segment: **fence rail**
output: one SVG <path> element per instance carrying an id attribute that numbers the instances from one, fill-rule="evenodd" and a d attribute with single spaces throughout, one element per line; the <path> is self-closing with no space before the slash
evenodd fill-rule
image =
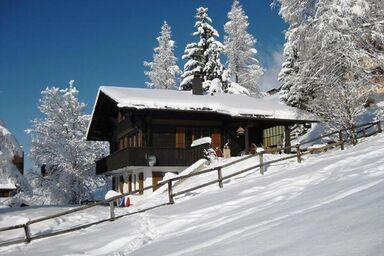
<path id="1" fill-rule="evenodd" d="M 223 181 L 239 175 L 246 172 L 259 168 L 261 174 L 264 174 L 264 167 L 271 164 L 291 159 L 296 158 L 299 163 L 303 160 L 301 156 L 314 153 L 306 148 L 302 148 L 302 146 L 320 139 L 338 134 L 338 140 L 317 149 L 321 152 L 333 148 L 340 146 L 343 151 L 345 143 L 351 142 L 355 146 L 358 139 L 371 136 L 382 132 L 381 121 L 376 121 L 353 127 L 348 129 L 344 128 L 295 145 L 282 148 L 276 148 L 268 150 L 268 153 L 274 153 L 283 151 L 287 149 L 295 149 L 295 154 L 288 155 L 277 159 L 264 162 L 263 156 L 265 152 L 258 152 L 254 154 L 246 156 L 234 161 L 198 172 L 176 177 L 160 182 L 159 186 L 168 185 L 168 192 L 169 202 L 158 205 L 148 208 L 116 216 L 114 210 L 114 201 L 122 197 L 136 194 L 154 188 L 150 186 L 139 189 L 98 202 L 65 211 L 47 216 L 31 220 L 26 223 L 0 228 L 0 233 L 12 230 L 23 229 L 25 235 L 23 239 L 19 238 L 5 241 L 0 243 L 0 247 L 24 242 L 28 243 L 33 240 L 42 238 L 49 237 L 74 231 L 117 219 L 122 217 L 147 211 L 159 207 L 175 203 L 174 197 L 214 184 L 218 184 L 220 188 L 223 188 Z M 109 204 L 110 216 L 108 219 L 104 219 L 82 225 L 77 226 L 62 230 L 56 230 L 49 233 L 38 234 L 33 236 L 31 234 L 31 225 L 37 223 L 81 211 L 97 206 Z M 173 190 L 173 182 L 176 181 L 212 172 L 217 172 L 217 179 L 174 193 Z M 254 157 L 259 157 L 259 164 L 251 166 L 225 176 L 222 175 L 222 169 Z M 378 128 L 374 131 L 367 133 L 367 130 L 374 127 Z"/>

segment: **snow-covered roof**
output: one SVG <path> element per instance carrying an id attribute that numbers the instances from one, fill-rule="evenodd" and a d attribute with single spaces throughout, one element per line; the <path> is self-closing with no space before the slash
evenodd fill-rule
<path id="1" fill-rule="evenodd" d="M 119 108 L 150 109 L 189 111 L 214 112 L 229 115 L 235 117 L 242 117 L 257 118 L 290 120 L 309 121 L 318 121 L 308 113 L 285 105 L 275 100 L 270 100 L 256 98 L 243 95 L 222 93 L 201 95 L 195 95 L 190 91 L 184 91 L 157 89 L 150 89 L 106 86 L 100 86 L 99 93 L 101 92 L 108 96 L 116 102 Z"/>
<path id="2" fill-rule="evenodd" d="M 5 126 L 4 122 L 1 119 L 0 121 L 0 151 L 4 150 L 5 147 L 14 154 L 18 154 L 20 157 L 22 154 L 22 149 L 20 145 L 15 137 Z"/>
<path id="3" fill-rule="evenodd" d="M 16 186 L 15 185 L 10 183 L 7 183 L 3 184 L 5 183 L 0 183 L 0 189 L 11 190 L 16 189 Z"/>

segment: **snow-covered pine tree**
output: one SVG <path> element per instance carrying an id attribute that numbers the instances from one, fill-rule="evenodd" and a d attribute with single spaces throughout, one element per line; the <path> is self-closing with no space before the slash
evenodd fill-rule
<path id="1" fill-rule="evenodd" d="M 280 5 L 280 9 L 279 13 L 285 21 L 289 24 L 289 28 L 285 35 L 286 41 L 284 45 L 284 51 L 285 61 L 282 65 L 282 69 L 278 76 L 281 86 L 280 99 L 288 105 L 305 109 L 306 104 L 313 96 L 310 90 L 302 90 L 302 87 L 298 78 L 300 69 L 304 60 L 300 57 L 305 50 L 306 37 L 308 36 L 308 25 L 314 16 L 317 0 L 274 0 L 274 4 Z"/>
<path id="2" fill-rule="evenodd" d="M 286 51 L 292 50 L 293 54 L 287 54 L 288 58 L 294 56 L 289 64 L 285 63 L 285 67 L 290 67 L 282 71 L 283 83 L 283 99 L 289 104 L 309 110 L 321 116 L 326 120 L 339 126 L 349 127 L 353 125 L 367 97 L 375 83 L 373 68 L 377 71 L 377 67 L 382 66 L 375 47 L 376 43 L 371 44 L 366 40 L 372 37 L 371 30 L 367 30 L 365 26 L 374 24 L 371 18 L 376 16 L 378 11 L 366 0 L 319 0 L 313 1 L 281 0 L 281 14 L 290 24 L 290 29 L 288 33 L 288 39 L 285 47 Z M 292 10 L 291 14 L 286 10 Z M 291 8 L 296 5 L 297 9 Z"/>
<path id="3" fill-rule="evenodd" d="M 314 100 L 307 105 L 311 111 L 320 115 L 327 121 L 341 127 L 348 128 L 356 124 L 356 117 L 363 111 L 363 106 L 372 90 L 372 84 L 370 81 L 370 76 L 367 72 L 368 66 L 363 64 L 365 60 L 370 60 L 369 56 L 363 48 L 359 30 L 366 22 L 370 12 L 369 6 L 365 1 L 347 0 L 319 0 L 317 7 L 316 14 L 311 27 L 312 33 L 316 31 L 309 40 L 308 48 L 306 55 L 307 62 L 303 64 L 303 69 L 301 73 L 301 81 L 306 85 L 314 85 Z"/>
<path id="4" fill-rule="evenodd" d="M 196 43 L 191 43 L 186 46 L 183 57 L 186 61 L 183 72 L 179 90 L 192 90 L 192 79 L 197 73 L 203 77 L 203 81 L 211 81 L 217 78 L 223 81 L 222 75 L 223 75 L 224 68 L 220 61 L 220 54 L 223 50 L 223 44 L 216 40 L 219 36 L 218 32 L 209 24 L 213 22 L 207 13 L 209 8 L 201 7 L 197 9 L 195 28 L 198 30 L 192 34 L 199 37 L 199 41 Z"/>
<path id="5" fill-rule="evenodd" d="M 260 66 L 258 61 L 255 56 L 257 52 L 255 48 L 256 39 L 247 31 L 249 25 L 248 18 L 238 0 L 234 0 L 232 7 L 228 15 L 229 21 L 225 24 L 224 29 L 226 34 L 224 38 L 224 51 L 227 56 L 227 65 L 232 77 L 231 80 L 248 89 L 252 96 L 260 96 L 260 90 L 258 86 L 258 81 L 263 72 L 262 68 Z"/>
<path id="6" fill-rule="evenodd" d="M 288 30 L 286 33 L 286 42 L 284 45 L 284 52 L 285 60 L 283 64 L 282 63 L 282 68 L 278 76 L 278 79 L 281 85 L 280 95 L 280 99 L 288 105 L 290 106 L 297 107 L 302 109 L 306 109 L 305 104 L 312 98 L 312 94 L 310 91 L 302 92 L 302 85 L 298 80 L 301 66 L 304 60 L 300 58 L 302 43 L 306 36 L 305 31 L 306 33 L 307 23 L 302 23 L 297 28 Z"/>
<path id="7" fill-rule="evenodd" d="M 73 85 L 73 79 L 68 88 L 60 89 L 55 87 L 47 88 L 42 92 L 42 96 L 39 102 L 39 109 L 44 116 L 44 119 L 34 119 L 32 122 L 32 128 L 26 131 L 31 135 L 32 140 L 31 145 L 30 156 L 34 163 L 40 167 L 44 165 L 50 170 L 50 174 L 46 179 L 45 186 L 54 186 L 56 190 L 61 190 L 61 198 L 55 202 L 77 204 L 83 199 L 88 198 L 89 194 L 98 178 L 96 177 L 94 161 L 108 152 L 106 144 L 98 142 L 92 142 L 86 141 L 86 132 L 90 119 L 89 115 L 84 114 L 85 104 L 78 100 L 78 91 Z"/>
<path id="8" fill-rule="evenodd" d="M 144 72 L 150 81 L 146 83 L 149 88 L 162 89 L 172 89 L 176 88 L 177 76 L 180 72 L 180 70 L 176 63 L 177 59 L 174 55 L 174 42 L 171 38 L 171 28 L 165 20 L 162 26 L 160 35 L 157 39 L 158 43 L 158 47 L 154 48 L 153 61 L 149 62 L 145 61 L 144 64 L 146 66 L 151 70 Z"/>
<path id="9" fill-rule="evenodd" d="M 375 83 L 374 87 L 384 87 L 384 17 L 384 6 L 382 0 L 367 0 L 369 7 L 369 12 L 367 16 L 367 22 L 359 29 L 360 31 L 361 39 L 363 40 L 364 50 L 368 51 L 367 53 L 370 57 L 369 63 L 367 63 L 370 67 L 369 73 L 372 77 L 372 81 Z"/>
<path id="10" fill-rule="evenodd" d="M 288 23 L 291 29 L 297 28 L 301 24 L 305 23 L 308 19 L 314 16 L 315 11 L 318 0 L 273 0 L 273 5 L 280 5 L 279 15 Z"/>

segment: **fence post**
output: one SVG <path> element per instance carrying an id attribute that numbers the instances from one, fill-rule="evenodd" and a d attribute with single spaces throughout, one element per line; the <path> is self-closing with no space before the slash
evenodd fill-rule
<path id="1" fill-rule="evenodd" d="M 344 143 L 342 131 L 341 129 L 339 132 L 339 138 L 341 150 L 344 150 Z"/>
<path id="2" fill-rule="evenodd" d="M 381 123 L 382 122 L 378 121 L 377 122 L 378 133 L 381 133 L 382 131 Z"/>
<path id="3" fill-rule="evenodd" d="M 222 188 L 223 188 L 222 173 L 221 167 L 220 167 L 216 170 L 218 170 L 218 177 L 219 187 Z"/>
<path id="4" fill-rule="evenodd" d="M 301 163 L 302 160 L 301 157 L 300 144 L 296 144 L 296 151 L 298 163 Z"/>
<path id="5" fill-rule="evenodd" d="M 31 233 L 30 228 L 29 224 L 30 226 L 29 220 L 26 224 L 25 222 L 24 228 L 25 234 L 25 239 L 26 243 L 29 243 L 31 240 Z"/>
<path id="6" fill-rule="evenodd" d="M 111 201 L 109 202 L 110 208 L 110 221 L 113 221 L 115 218 L 114 207 L 115 209 L 114 202 L 115 201 Z"/>
<path id="7" fill-rule="evenodd" d="M 169 202 L 170 204 L 174 204 L 173 191 L 172 184 L 172 180 L 169 180 L 168 183 L 168 188 Z"/>
<path id="8" fill-rule="evenodd" d="M 259 152 L 259 158 L 260 170 L 260 174 L 264 175 L 264 169 L 263 156 L 264 152 Z"/>

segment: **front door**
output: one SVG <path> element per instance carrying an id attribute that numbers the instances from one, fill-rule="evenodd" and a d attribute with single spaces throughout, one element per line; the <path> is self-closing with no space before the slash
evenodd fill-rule
<path id="1" fill-rule="evenodd" d="M 221 134 L 219 129 L 212 129 L 212 135 L 211 133 L 212 143 L 212 147 L 215 151 L 216 149 L 217 148 L 221 149 Z"/>
<path id="2" fill-rule="evenodd" d="M 159 187 L 158 183 L 162 181 L 164 174 L 163 172 L 152 172 L 152 179 L 153 191 L 157 190 Z"/>

